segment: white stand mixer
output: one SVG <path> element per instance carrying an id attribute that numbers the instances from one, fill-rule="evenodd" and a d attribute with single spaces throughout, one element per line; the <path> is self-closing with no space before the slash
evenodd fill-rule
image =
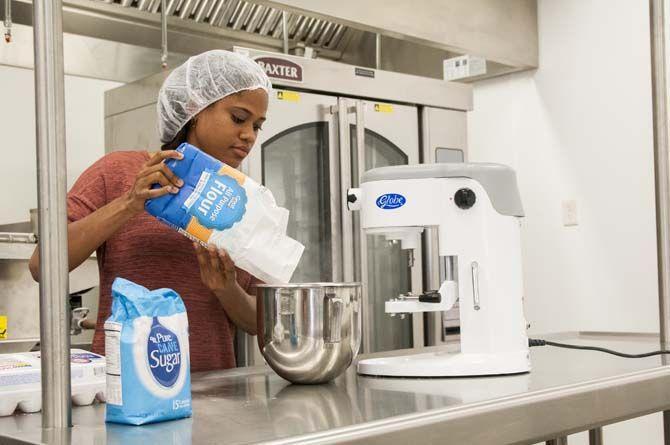
<path id="1" fill-rule="evenodd" d="M 347 197 L 350 210 L 361 210 L 361 227 L 365 233 L 385 235 L 388 240 L 400 240 L 402 249 L 415 249 L 419 244 L 424 227 L 437 227 L 440 257 L 456 257 L 457 273 L 453 280 L 443 280 L 439 290 L 415 296 L 402 295 L 385 303 L 386 313 L 404 313 L 448 310 L 460 299 L 460 327 L 461 353 L 435 352 L 393 357 L 361 360 L 358 364 L 358 372 L 365 375 L 420 377 L 472 376 L 521 373 L 530 371 L 529 348 L 522 302 L 522 277 L 519 220 L 523 213 L 514 171 L 504 165 L 465 163 L 383 167 L 364 172 L 360 188 L 350 190 Z"/>

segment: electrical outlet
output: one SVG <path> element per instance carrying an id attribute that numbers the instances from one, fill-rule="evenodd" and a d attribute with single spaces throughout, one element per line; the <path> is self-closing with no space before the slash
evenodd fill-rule
<path id="1" fill-rule="evenodd" d="M 578 226 L 578 217 L 577 204 L 576 200 L 567 200 L 562 202 L 562 214 L 563 226 Z"/>

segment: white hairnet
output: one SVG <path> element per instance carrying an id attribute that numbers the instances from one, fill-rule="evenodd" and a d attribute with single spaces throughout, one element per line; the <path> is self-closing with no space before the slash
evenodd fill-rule
<path id="1" fill-rule="evenodd" d="M 171 142 L 188 121 L 209 105 L 229 95 L 245 90 L 262 89 L 268 92 L 272 88 L 271 83 L 264 71 L 259 65 L 249 58 L 240 54 L 223 50 L 212 50 L 189 58 L 185 63 L 173 70 L 165 80 L 159 92 L 157 103 L 159 137 L 162 144 Z"/>

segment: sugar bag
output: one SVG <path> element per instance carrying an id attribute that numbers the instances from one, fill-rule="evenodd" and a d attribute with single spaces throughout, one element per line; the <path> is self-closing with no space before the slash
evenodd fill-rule
<path id="1" fill-rule="evenodd" d="M 107 383 L 107 398 L 106 421 L 137 425 L 187 417 L 192 414 L 191 401 L 188 321 L 185 306 L 179 295 L 171 289 L 160 289 L 152 291 L 122 278 L 116 278 L 112 286 L 112 313 L 105 323 L 105 340 Z"/>

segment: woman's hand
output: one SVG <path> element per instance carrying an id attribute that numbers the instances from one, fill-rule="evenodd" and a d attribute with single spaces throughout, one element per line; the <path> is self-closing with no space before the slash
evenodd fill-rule
<path id="1" fill-rule="evenodd" d="M 221 249 L 217 251 L 213 246 L 206 248 L 195 242 L 194 244 L 200 268 L 201 280 L 218 298 L 237 289 L 236 272 L 235 266 L 232 260 L 225 250 Z"/>
<path id="2" fill-rule="evenodd" d="M 183 181 L 172 172 L 163 161 L 168 158 L 179 159 L 184 158 L 181 153 L 174 150 L 166 150 L 154 154 L 144 165 L 142 169 L 137 175 L 133 186 L 125 196 L 127 208 L 134 214 L 140 214 L 144 209 L 145 201 L 149 199 L 160 197 L 169 193 L 176 194 L 183 185 Z M 161 184 L 160 188 L 151 188 L 155 184 Z"/>
<path id="3" fill-rule="evenodd" d="M 213 292 L 223 307 L 228 317 L 237 326 L 252 335 L 256 335 L 256 299 L 251 296 L 237 283 L 235 266 L 229 255 L 222 249 L 217 251 L 213 246 L 206 248 L 195 242 L 194 244 L 199 264 L 202 282 Z"/>

